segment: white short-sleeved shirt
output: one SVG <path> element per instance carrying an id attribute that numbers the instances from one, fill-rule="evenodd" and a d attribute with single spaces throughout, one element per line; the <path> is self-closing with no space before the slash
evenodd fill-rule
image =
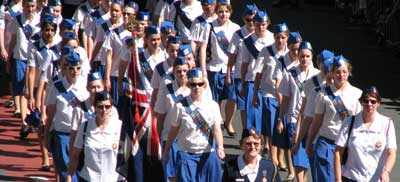
<path id="1" fill-rule="evenodd" d="M 173 67 L 168 65 L 168 60 L 166 60 L 156 65 L 156 66 L 153 72 L 153 75 L 151 81 L 151 85 L 153 89 L 157 89 L 159 88 L 161 83 L 162 83 L 163 76 L 168 75 L 166 74 L 172 73 L 172 68 Z M 162 77 L 159 69 L 163 70 L 164 72 Z"/>
<path id="2" fill-rule="evenodd" d="M 273 78 L 278 79 L 278 80 L 283 78 L 284 73 L 291 69 L 292 68 L 298 65 L 299 64 L 298 60 L 297 62 L 292 62 L 292 58 L 291 60 L 290 56 L 288 51 L 283 57 L 278 59 L 276 62 L 275 70 L 273 74 Z M 281 59 L 283 61 L 283 65 L 281 61 Z M 284 67 L 285 65 L 286 67 L 286 68 Z"/>
<path id="3" fill-rule="evenodd" d="M 303 85 L 311 78 L 316 75 L 319 74 L 320 71 L 312 66 L 312 65 L 309 66 L 308 71 L 301 71 L 300 66 L 300 65 L 297 66 L 290 69 L 296 71 L 297 75 L 296 79 L 290 72 L 292 71 L 290 71 L 286 72 L 278 88 L 278 91 L 284 96 L 286 96 L 290 98 L 288 106 L 286 111 L 282 111 L 280 112 L 285 112 L 286 116 L 288 116 L 292 118 L 297 118 L 301 108 L 302 103 L 302 99 L 301 95 L 304 90 L 300 89 L 295 80 L 301 81 L 302 85 Z M 296 120 L 291 120 L 291 122 L 296 122 Z"/>
<path id="4" fill-rule="evenodd" d="M 84 33 L 88 36 L 92 37 L 96 37 L 97 36 L 97 32 L 98 26 L 97 28 L 98 23 L 109 20 L 110 19 L 110 15 L 109 13 L 105 13 L 101 7 L 100 7 L 96 9 L 91 13 L 90 12 L 90 16 L 85 17 L 83 24 L 85 24 L 85 26 Z"/>
<path id="5" fill-rule="evenodd" d="M 111 76 L 113 76 L 118 77 L 120 58 L 122 48 L 125 43 L 126 39 L 131 38 L 131 33 L 123 28 L 122 24 L 117 28 L 111 31 L 109 35 L 108 34 L 103 44 L 103 48 L 107 50 L 112 50 L 112 59 L 111 72 Z"/>
<path id="6" fill-rule="evenodd" d="M 348 138 L 348 158 L 343 171 L 342 175 L 354 180 L 361 181 L 378 181 L 385 165 L 385 153 L 386 149 L 397 149 L 395 130 L 393 120 L 377 112 L 373 121 L 369 128 L 365 127 L 362 117 L 362 112 L 356 115 L 349 140 L 348 137 L 349 128 L 352 117 L 347 117 L 343 122 L 336 141 L 337 146 L 345 147 Z"/>
<path id="7" fill-rule="evenodd" d="M 203 13 L 202 15 L 198 17 L 193 21 L 190 29 L 190 33 L 189 40 L 199 42 L 197 41 L 201 40 L 200 37 L 203 33 L 204 35 L 205 27 L 208 23 L 212 23 L 217 17 L 215 16 L 209 17 L 205 17 L 205 16 Z M 205 22 L 200 21 L 201 19 L 201 18 L 205 20 Z"/>
<path id="8" fill-rule="evenodd" d="M 220 25 L 216 19 L 210 24 L 212 25 L 208 24 L 205 28 L 204 34 L 200 36 L 199 42 L 207 44 L 211 47 L 211 58 L 210 62 L 208 62 L 206 66 L 209 71 L 217 72 L 221 71 L 226 74 L 228 59 L 227 51 L 231 40 L 235 32 L 240 29 L 240 26 L 233 22 L 229 20 L 224 25 Z M 222 38 L 224 36 L 217 36 L 220 38 L 217 38 L 216 34 L 220 35 L 224 35 L 226 39 Z M 213 31 L 211 31 L 211 25 L 213 26 Z M 209 36 L 211 41 L 209 44 Z M 211 32 L 211 37 L 210 35 Z"/>
<path id="9" fill-rule="evenodd" d="M 82 169 L 78 175 L 88 181 L 96 181 L 100 182 L 119 181 L 123 179 L 116 170 L 118 148 L 122 123 L 119 119 L 111 117 L 106 127 L 102 131 L 97 125 L 94 117 L 88 121 L 86 130 L 85 135 L 85 139 L 83 140 L 83 132 L 85 124 L 83 123 L 81 124 L 77 133 L 75 142 L 74 147 L 81 149 L 83 148 L 85 154 L 84 161 L 84 165 Z"/>
<path id="10" fill-rule="evenodd" d="M 227 50 L 229 54 L 236 54 L 236 58 L 234 67 L 235 73 L 235 78 L 239 79 L 241 78 L 241 74 L 242 52 L 241 50 L 243 49 L 242 47 L 243 45 L 242 40 L 246 38 L 252 34 L 252 32 L 249 32 L 245 25 L 240 28 L 240 30 L 236 31 L 233 36 Z M 242 35 L 243 37 L 240 36 Z"/>
<path id="11" fill-rule="evenodd" d="M 7 23 L 11 21 L 10 20 L 15 18 L 14 16 L 18 14 L 22 13 L 22 6 L 17 5 L 13 4 L 6 12 L 5 8 L 7 8 L 3 5 L 1 5 L 0 10 L 0 29 L 6 30 Z"/>
<path id="12" fill-rule="evenodd" d="M 175 80 L 165 79 L 164 77 L 162 85 L 161 83 L 159 89 L 157 96 L 157 99 L 154 107 L 154 111 L 158 113 L 165 114 L 165 119 L 163 123 L 163 129 L 160 137 L 162 141 L 166 141 L 173 121 L 170 119 L 171 117 L 172 110 L 176 102 L 173 97 L 185 97 L 189 95 L 191 90 L 187 87 L 180 87 L 178 86 L 176 81 Z M 172 94 L 167 87 L 168 84 L 172 84 L 168 87 L 172 87 L 174 91 Z"/>
<path id="13" fill-rule="evenodd" d="M 31 22 L 28 22 L 24 13 L 21 13 L 21 14 L 14 18 L 10 21 L 10 26 L 6 27 L 8 28 L 7 32 L 15 33 L 16 37 L 15 48 L 14 46 L 13 53 L 13 58 L 16 59 L 27 60 L 28 58 L 28 46 L 30 37 L 36 32 L 38 32 L 40 28 L 36 26 L 40 23 L 40 18 L 39 16 L 35 14 L 35 15 Z M 21 22 L 24 29 L 23 27 L 22 29 L 17 20 L 18 18 L 16 17 L 20 17 Z M 25 29 L 26 31 L 23 30 Z"/>
<path id="14" fill-rule="evenodd" d="M 307 98 L 306 103 L 304 110 L 303 115 L 307 117 L 312 117 L 312 119 L 315 115 L 315 99 L 317 94 L 320 90 L 320 88 L 325 87 L 325 84 L 324 84 L 319 88 L 315 88 L 308 94 L 306 98 Z"/>
<path id="15" fill-rule="evenodd" d="M 62 82 L 63 85 L 67 93 L 60 93 L 56 87 L 54 86 L 57 82 L 53 84 L 47 95 L 46 100 L 46 105 L 55 105 L 56 109 L 53 120 L 53 125 L 55 130 L 61 132 L 69 133 L 71 129 L 72 116 L 73 108 L 78 107 L 79 101 L 84 101 L 90 96 L 86 89 L 86 81 L 83 77 L 79 77 L 76 83 L 72 85 L 68 83 L 65 77 L 61 77 L 63 78 L 58 82 Z M 75 95 L 71 97 L 71 91 Z M 67 99 L 72 97 L 76 97 L 73 99 Z"/>
<path id="16" fill-rule="evenodd" d="M 272 46 L 267 46 L 262 49 L 257 59 L 256 66 L 255 70 L 256 69 L 257 73 L 262 73 L 262 77 L 260 86 L 262 93 L 263 97 L 268 97 L 275 98 L 277 97 L 276 88 L 276 78 L 273 77 L 277 63 L 277 59 L 281 56 L 283 56 L 288 53 L 288 50 L 286 49 L 283 55 L 278 54 L 278 51 L 275 44 L 270 45 Z M 268 49 L 272 49 L 272 51 L 276 55 L 271 55 Z"/>
<path id="17" fill-rule="evenodd" d="M 73 17 L 71 18 L 75 20 L 81 29 L 85 29 L 85 24 L 83 23 L 85 18 L 85 17 L 89 17 L 90 15 L 94 10 L 94 8 L 89 5 L 91 4 L 87 1 L 78 6 L 78 7 L 74 13 Z"/>
<path id="18" fill-rule="evenodd" d="M 200 153 L 209 152 L 213 151 L 213 148 L 208 141 L 209 137 L 206 133 L 199 129 L 197 125 L 193 120 L 191 116 L 186 111 L 184 107 L 181 103 L 176 103 L 171 114 L 172 126 L 179 127 L 178 136 L 177 134 L 178 144 L 178 150 L 191 153 Z M 210 99 L 204 99 L 198 104 L 200 105 L 194 106 L 201 114 L 206 121 L 212 131 L 214 125 L 219 126 L 222 121 L 222 118 L 220 114 L 220 110 L 218 104 L 214 101 Z M 192 103 L 190 97 L 186 97 L 189 101 L 187 102 Z"/>
<path id="19" fill-rule="evenodd" d="M 315 110 L 315 114 L 322 114 L 323 118 L 321 126 L 319 130 L 319 135 L 332 140 L 335 140 L 338 134 L 340 128 L 342 124 L 342 119 L 337 113 L 334 105 L 323 87 L 316 97 Z M 333 84 L 329 86 L 334 94 L 336 96 L 340 96 L 342 100 L 350 115 L 354 115 L 360 112 L 362 108 L 358 100 L 363 92 L 359 89 L 353 86 L 349 83 L 346 83 L 345 89 L 343 91 L 337 90 Z"/>
<path id="20" fill-rule="evenodd" d="M 321 71 L 319 73 L 307 80 L 305 84 L 304 85 L 304 89 L 302 93 L 302 97 L 305 98 L 316 88 L 314 87 L 318 87 L 321 86 L 322 83 L 324 83 L 324 78 Z"/>
<path id="21" fill-rule="evenodd" d="M 254 81 L 257 72 L 256 71 L 257 61 L 258 56 L 254 57 L 254 55 L 250 52 L 253 52 L 252 48 L 247 46 L 245 42 L 248 39 L 252 39 L 254 43 L 255 48 L 259 51 L 261 52 L 262 49 L 266 46 L 270 46 L 273 42 L 274 41 L 273 37 L 268 36 L 269 34 L 261 38 L 257 37 L 255 33 L 253 33 L 247 38 L 243 40 L 242 45 L 243 46 L 241 60 L 242 58 L 242 63 L 248 63 L 247 71 L 245 77 L 244 81 Z"/>
<path id="22" fill-rule="evenodd" d="M 176 22 L 175 21 L 175 16 L 177 16 L 176 13 L 177 11 L 174 4 L 177 2 L 170 4 L 166 3 L 163 9 L 165 9 L 161 12 L 164 13 L 164 19 L 168 21 L 174 22 L 175 22 L 176 26 L 177 27 L 177 31 L 181 37 L 182 38 L 182 42 L 189 42 L 190 30 L 190 24 L 188 28 L 185 27 L 185 26 L 178 15 Z M 199 1 L 192 1 L 192 5 L 187 5 L 183 3 L 183 1 L 180 2 L 180 7 L 182 11 L 192 23 L 198 16 L 202 15 L 203 12 L 201 4 Z"/>

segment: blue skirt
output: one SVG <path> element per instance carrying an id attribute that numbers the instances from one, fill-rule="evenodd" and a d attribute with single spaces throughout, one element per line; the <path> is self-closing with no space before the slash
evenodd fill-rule
<path id="1" fill-rule="evenodd" d="M 26 69 L 27 65 L 27 61 L 25 60 L 14 59 L 15 63 L 13 67 L 12 76 L 13 92 L 13 96 L 20 96 L 25 94 L 26 85 L 25 82 Z"/>
<path id="2" fill-rule="evenodd" d="M 317 140 L 315 147 L 313 163 L 314 170 L 316 182 L 323 181 L 333 181 L 335 180 L 334 169 L 334 157 L 335 145 L 334 141 L 320 136 Z"/>
<path id="3" fill-rule="evenodd" d="M 178 163 L 177 178 L 177 182 L 197 181 L 206 182 L 217 182 L 222 181 L 222 172 L 221 161 L 217 156 L 216 152 L 212 152 L 199 154 L 191 154 L 186 152 L 178 151 L 178 155 L 177 157 Z"/>
<path id="4" fill-rule="evenodd" d="M 244 97 L 243 99 L 240 95 L 240 93 L 242 86 L 241 79 L 236 79 L 235 77 L 234 82 L 235 92 L 236 96 L 237 110 L 244 111 L 245 109 L 245 102 Z"/>
<path id="5" fill-rule="evenodd" d="M 258 106 L 259 107 L 254 107 L 252 103 L 254 93 L 254 82 L 245 82 L 246 90 L 247 88 L 246 103 L 246 127 L 247 129 L 251 128 L 255 128 L 258 133 L 261 133 L 261 120 L 262 116 L 261 111 L 262 113 L 262 107 L 260 103 Z M 262 97 L 261 96 L 261 92 L 259 91 L 260 92 L 256 93 L 260 101 L 261 101 Z"/>
<path id="6" fill-rule="evenodd" d="M 209 83 L 213 98 L 214 101 L 219 102 L 225 99 L 234 100 L 236 100 L 236 94 L 234 88 L 234 84 L 228 85 L 230 86 L 225 85 L 226 73 L 218 72 L 207 71 Z M 232 75 L 231 74 L 231 79 L 233 79 Z"/>
<path id="7" fill-rule="evenodd" d="M 279 116 L 279 103 L 277 99 L 269 97 L 263 97 L 262 100 L 262 133 L 265 137 L 266 136 L 272 137 L 274 133 L 274 129 L 276 121 Z"/>
<path id="8" fill-rule="evenodd" d="M 176 177 L 177 164 L 178 146 L 176 141 L 174 141 L 171 146 L 170 150 L 169 151 L 168 157 L 168 161 L 166 165 L 164 166 L 164 170 L 167 178 L 172 178 Z M 161 143 L 163 144 L 162 146 L 164 151 L 166 141 L 165 141 Z"/>
<path id="9" fill-rule="evenodd" d="M 65 181 L 67 176 L 68 167 L 70 159 L 69 158 L 69 146 L 70 138 L 69 133 L 67 133 L 55 131 L 52 138 L 51 149 L 52 154 L 53 158 L 53 161 L 61 182 Z M 79 180 L 75 172 L 73 175 L 73 181 L 77 182 Z"/>
<path id="10" fill-rule="evenodd" d="M 310 162 L 305 148 L 306 146 L 306 137 L 304 137 L 299 146 L 299 148 L 296 154 L 292 155 L 293 166 L 296 167 L 298 167 L 306 169 L 310 168 Z M 289 141 L 292 141 L 294 134 L 296 126 L 296 123 L 292 123 L 292 122 L 288 124 L 288 129 Z M 290 148 L 292 148 L 292 142 L 290 142 Z"/>

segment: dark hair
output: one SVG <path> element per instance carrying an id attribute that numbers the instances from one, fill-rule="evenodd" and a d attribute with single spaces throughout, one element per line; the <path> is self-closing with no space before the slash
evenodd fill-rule
<path id="1" fill-rule="evenodd" d="M 103 91 L 97 92 L 95 96 L 94 103 L 94 105 L 98 104 L 98 102 L 100 102 L 104 101 L 109 100 L 112 105 L 113 103 L 112 99 L 109 93 L 107 93 L 109 92 L 105 90 Z"/>
<path id="2" fill-rule="evenodd" d="M 41 27 L 40 25 L 41 30 L 44 30 L 47 25 L 51 25 L 54 29 L 54 32 L 57 32 L 57 28 L 58 28 L 57 24 L 48 22 L 45 22 L 41 23 Z"/>
<path id="3" fill-rule="evenodd" d="M 261 147 L 264 143 L 264 139 L 263 137 L 259 132 L 258 134 L 254 128 L 249 128 L 251 129 L 243 129 L 242 136 L 242 138 L 240 140 L 240 145 L 242 145 L 245 138 L 249 137 L 250 136 L 251 136 L 257 140 L 260 140 L 261 142 Z"/>
<path id="4" fill-rule="evenodd" d="M 377 99 L 379 103 L 380 101 L 381 103 L 381 99 L 382 99 L 376 87 L 374 86 L 370 86 L 363 90 L 362 96 L 360 97 L 360 101 L 361 100 L 365 99 L 369 97 L 373 97 Z"/>

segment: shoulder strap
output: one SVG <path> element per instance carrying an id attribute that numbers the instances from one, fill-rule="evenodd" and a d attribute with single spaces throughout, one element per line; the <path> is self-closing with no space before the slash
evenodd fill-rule
<path id="1" fill-rule="evenodd" d="M 85 140 L 86 134 L 88 123 L 90 121 L 85 121 L 87 122 L 84 122 L 83 137 L 83 141 L 82 139 L 83 143 L 83 145 L 82 149 L 84 149 Z"/>
<path id="2" fill-rule="evenodd" d="M 315 87 L 318 87 L 320 84 L 318 80 L 317 76 L 318 75 L 312 77 L 313 84 L 314 82 Z"/>
<path id="3" fill-rule="evenodd" d="M 207 23 L 203 16 L 199 16 L 195 19 L 197 19 L 201 26 L 205 26 Z"/>
<path id="4" fill-rule="evenodd" d="M 190 29 L 190 28 L 192 21 L 186 16 L 185 11 L 184 13 L 180 7 L 181 3 L 181 1 L 176 1 L 174 4 L 176 11 L 175 20 L 175 24 L 177 24 L 177 17 L 179 16 L 180 19 L 185 27 L 185 28 Z"/>
<path id="5" fill-rule="evenodd" d="M 259 55 L 260 51 L 255 47 L 253 38 L 251 37 L 253 36 L 251 36 L 247 37 L 245 40 L 244 38 L 244 43 L 246 47 L 253 57 L 255 59 L 257 59 L 258 55 Z"/>
<path id="6" fill-rule="evenodd" d="M 22 29 L 23 27 L 23 22 L 22 24 L 21 14 L 20 14 L 16 15 L 15 19 L 16 17 L 17 22 Z"/>
<path id="7" fill-rule="evenodd" d="M 346 147 L 347 147 L 350 136 L 352 131 L 355 119 L 355 116 L 352 116 L 351 121 L 349 128 L 348 135 L 346 141 Z"/>
<path id="8" fill-rule="evenodd" d="M 234 33 L 238 34 L 238 36 L 242 39 L 244 39 L 244 36 L 241 30 L 241 29 L 238 30 Z"/>
<path id="9" fill-rule="evenodd" d="M 101 23 L 101 26 L 103 30 L 105 33 L 105 35 L 109 35 L 111 33 L 110 28 L 108 25 L 107 21 L 105 21 Z"/>
<path id="10" fill-rule="evenodd" d="M 89 13 L 89 10 L 86 4 L 84 4 L 81 6 L 81 10 L 86 13 Z"/>
<path id="11" fill-rule="evenodd" d="M 272 46 L 268 46 L 267 49 L 270 54 L 270 56 L 274 57 L 275 55 L 274 50 L 273 52 Z"/>
<path id="12" fill-rule="evenodd" d="M 285 70 L 287 70 L 287 67 L 284 60 L 284 56 L 280 56 L 278 59 L 278 60 L 282 66 L 282 71 Z"/>
<path id="13" fill-rule="evenodd" d="M 156 64 L 156 68 L 161 78 L 166 74 L 166 70 L 164 69 L 163 62 L 159 63 L 157 66 Z"/>
<path id="14" fill-rule="evenodd" d="M 59 92 L 62 93 L 66 93 L 66 90 L 62 82 L 63 81 L 59 81 L 55 83 L 54 84 L 54 85 Z"/>

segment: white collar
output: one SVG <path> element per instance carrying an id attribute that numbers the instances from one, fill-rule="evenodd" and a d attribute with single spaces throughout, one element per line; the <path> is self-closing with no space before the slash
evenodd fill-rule
<path id="1" fill-rule="evenodd" d="M 256 165 L 254 169 L 250 169 L 245 162 L 243 158 L 243 154 L 241 155 L 237 158 L 238 166 L 240 173 L 241 176 L 245 176 L 249 174 L 257 174 L 259 166 L 259 161 L 260 161 L 262 157 L 259 154 L 257 157 L 257 161 Z"/>

